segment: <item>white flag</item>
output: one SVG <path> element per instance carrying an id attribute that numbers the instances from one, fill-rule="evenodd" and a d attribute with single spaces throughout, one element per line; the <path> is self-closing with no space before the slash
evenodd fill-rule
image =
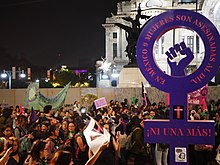
<path id="1" fill-rule="evenodd" d="M 104 128 L 103 128 L 99 125 L 98 124 L 93 118 L 89 116 L 90 118 L 89 124 L 88 125 L 84 131 L 83 133 L 86 139 L 88 145 L 93 153 L 94 155 L 97 152 L 101 145 L 103 145 L 106 141 L 110 142 L 110 135 L 108 131 Z"/>

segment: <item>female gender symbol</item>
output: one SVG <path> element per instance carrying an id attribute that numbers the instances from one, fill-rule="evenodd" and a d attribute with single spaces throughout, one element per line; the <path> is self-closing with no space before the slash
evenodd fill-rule
<path id="1" fill-rule="evenodd" d="M 175 157 L 175 148 L 188 148 L 188 144 L 214 144 L 214 121 L 198 122 L 194 121 L 192 122 L 188 122 L 187 95 L 188 93 L 196 90 L 206 85 L 215 75 L 219 67 L 220 61 L 220 37 L 218 32 L 214 25 L 207 18 L 200 14 L 189 10 L 172 10 L 161 14 L 152 19 L 144 28 L 139 37 L 137 45 L 137 62 L 143 75 L 151 85 L 163 91 L 170 93 L 170 120 L 165 122 L 159 121 L 145 121 L 145 141 L 149 143 L 170 143 L 170 164 L 177 164 Z M 184 42 L 177 43 L 166 52 L 167 62 L 171 69 L 171 76 L 164 73 L 157 65 L 154 60 L 154 56 L 153 47 L 155 42 L 166 32 L 173 29 L 182 27 L 193 30 L 198 34 L 204 43 L 205 55 L 201 65 L 195 72 L 187 76 L 184 74 L 184 70 L 194 58 L 192 51 L 188 48 Z M 187 56 L 181 59 L 178 63 L 171 61 L 177 56 L 176 53 Z M 210 131 L 206 134 L 201 134 L 194 136 L 193 130 L 201 131 L 208 130 Z M 166 130 L 171 130 L 172 134 L 167 133 Z M 187 162 L 182 162 L 182 164 L 187 164 Z M 155 130 L 157 131 L 150 131 Z"/>

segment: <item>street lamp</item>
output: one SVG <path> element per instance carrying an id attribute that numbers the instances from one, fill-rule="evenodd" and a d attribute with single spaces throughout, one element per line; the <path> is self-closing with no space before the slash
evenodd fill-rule
<path id="1" fill-rule="evenodd" d="M 9 71 L 3 70 L 3 73 L 1 74 L 1 78 L 7 78 L 8 76 L 9 82 L 9 89 L 13 88 L 12 87 L 12 71 Z M 24 70 L 20 71 L 15 71 L 13 72 L 18 72 L 20 77 L 23 78 L 27 77 L 26 76 L 24 73 Z"/>

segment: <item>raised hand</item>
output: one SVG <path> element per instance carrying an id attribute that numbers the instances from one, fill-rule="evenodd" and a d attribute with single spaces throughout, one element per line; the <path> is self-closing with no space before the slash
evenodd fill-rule
<path id="1" fill-rule="evenodd" d="M 193 60 L 194 56 L 192 52 L 188 46 L 187 48 L 184 42 L 182 42 L 179 44 L 173 45 L 175 46 L 168 49 L 170 50 L 165 53 L 167 56 L 167 61 L 171 69 L 171 76 L 185 76 L 185 69 L 190 63 Z"/>

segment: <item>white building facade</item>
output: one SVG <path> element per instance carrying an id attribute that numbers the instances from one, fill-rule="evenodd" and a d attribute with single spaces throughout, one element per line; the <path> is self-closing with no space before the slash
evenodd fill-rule
<path id="1" fill-rule="evenodd" d="M 113 72 L 119 74 L 123 67 L 128 64 L 129 60 L 126 56 L 125 50 L 127 45 L 126 36 L 126 32 L 118 26 L 115 26 L 115 23 L 119 23 L 131 27 L 131 23 L 126 21 L 122 18 L 131 16 L 134 20 L 137 13 L 138 6 L 140 5 L 142 15 L 152 16 L 152 17 L 171 9 L 184 9 L 193 10 L 198 12 L 202 14 L 211 20 L 218 29 L 220 29 L 220 0 L 131 0 L 129 1 L 122 1 L 117 4 L 117 13 L 107 18 L 105 24 L 102 25 L 105 29 L 105 34 L 106 38 L 105 43 L 105 48 L 106 50 L 105 59 L 113 65 L 110 69 L 110 74 Z M 192 73 L 195 69 L 199 67 L 203 59 L 204 55 L 204 46 L 202 41 L 198 35 L 193 31 L 187 29 L 180 28 L 166 32 L 154 45 L 155 60 L 162 71 L 170 75 L 170 69 L 167 63 L 167 57 L 165 54 L 166 51 L 176 43 L 185 42 L 187 46 L 191 49 L 194 55 L 194 60 L 190 64 L 187 69 L 188 74 Z M 108 75 L 108 80 L 109 82 L 107 86 L 110 85 L 117 86 L 118 78 L 111 78 L 111 75 Z M 143 19 L 140 20 L 141 26 L 147 21 Z M 98 83 L 97 82 L 97 86 L 103 86 Z M 97 81 L 101 81 L 101 77 L 100 79 Z"/>

